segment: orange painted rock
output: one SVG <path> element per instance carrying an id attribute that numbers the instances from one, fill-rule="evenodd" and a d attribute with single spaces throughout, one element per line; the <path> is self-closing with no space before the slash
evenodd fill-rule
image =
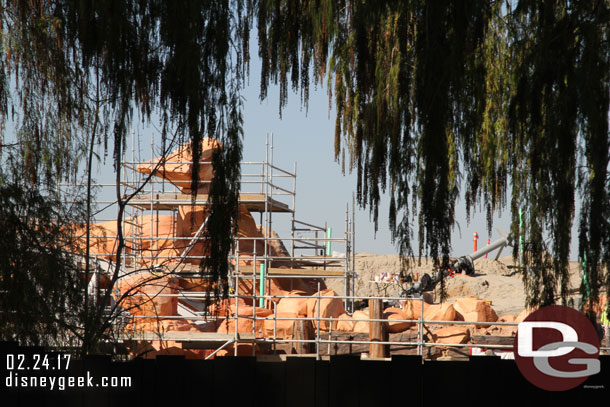
<path id="1" fill-rule="evenodd" d="M 264 320 L 264 337 L 274 337 L 274 329 L 275 331 L 275 337 L 285 339 L 291 339 L 293 334 L 293 326 L 294 322 L 298 317 L 297 313 L 291 312 L 278 312 L 277 315 L 278 320 L 274 320 L 273 315 Z"/>
<path id="2" fill-rule="evenodd" d="M 271 315 L 272 311 L 268 309 L 239 304 L 237 308 L 233 303 L 230 307 L 232 313 L 234 317 L 236 310 L 238 314 L 237 323 L 237 332 L 242 333 L 250 333 L 254 330 L 255 336 L 263 333 L 265 318 Z M 236 318 L 227 318 L 222 321 L 218 327 L 217 332 L 222 333 L 235 333 Z"/>
<path id="3" fill-rule="evenodd" d="M 286 296 L 291 291 L 286 291 L 280 286 L 281 280 L 290 280 L 292 279 L 280 278 L 276 279 L 270 278 L 266 280 L 265 291 L 265 295 L 276 296 Z M 252 279 L 247 280 L 245 279 L 240 279 L 238 286 L 240 295 L 253 295 L 252 284 Z M 246 266 L 245 270 L 240 266 L 240 272 L 249 273 L 252 266 Z M 258 281 L 255 288 L 256 295 L 260 295 L 260 285 Z M 244 299 L 248 304 L 252 304 L 253 299 L 249 298 Z M 274 302 L 279 302 L 281 299 L 275 298 L 270 300 Z M 258 299 L 256 299 L 258 305 Z M 288 286 L 290 285 L 288 281 Z"/>
<path id="4" fill-rule="evenodd" d="M 339 320 L 337 324 L 336 330 L 342 332 L 353 332 L 355 323 L 353 322 L 352 317 L 347 314 L 343 314 L 339 316 Z"/>
<path id="5" fill-rule="evenodd" d="M 181 255 L 186 252 L 187 256 L 184 261 L 187 263 L 197 265 L 201 263 L 203 257 L 209 255 L 209 243 L 203 240 L 192 242 L 191 239 L 195 236 L 209 214 L 209 208 L 206 206 L 180 205 L 178 209 L 178 216 L 176 222 L 177 235 L 175 247 L 177 248 Z"/>
<path id="6" fill-rule="evenodd" d="M 535 311 L 535 309 L 533 308 L 526 307 L 516 318 L 515 322 L 520 323 L 524 321 L 531 313 Z"/>
<path id="7" fill-rule="evenodd" d="M 137 171 L 146 174 L 150 174 L 154 172 L 154 175 L 166 179 L 171 183 L 179 188 L 183 194 L 191 194 L 191 186 L 192 174 L 194 169 L 193 162 L 192 146 L 190 142 L 181 146 L 165 157 L 162 161 L 158 158 L 152 160 L 145 164 L 142 164 L 137 167 Z M 201 182 L 198 187 L 197 193 L 206 194 L 209 192 L 209 186 L 213 176 L 213 169 L 211 161 L 214 150 L 222 146 L 217 140 L 208 138 L 203 138 L 201 144 L 199 162 L 199 178 Z"/>
<path id="8" fill-rule="evenodd" d="M 209 290 L 213 290 L 213 284 L 211 284 L 210 279 L 204 278 L 180 278 L 178 281 L 179 286 L 182 291 L 195 292 L 204 292 Z"/>
<path id="9" fill-rule="evenodd" d="M 298 290 L 303 291 L 309 296 L 314 296 L 318 291 L 318 286 L 320 287 L 320 291 L 324 290 L 327 288 L 323 281 L 311 278 L 296 278 L 292 279 L 286 278 L 275 278 L 277 279 L 272 279 L 273 283 L 279 288 L 285 291 Z"/>
<path id="10" fill-rule="evenodd" d="M 256 318 L 264 318 L 269 316 L 273 314 L 273 311 L 265 308 L 254 307 L 247 305 L 242 305 L 241 302 L 237 308 L 235 304 L 231 304 L 230 309 L 233 314 L 237 313 L 240 316 L 245 316 L 252 317 L 256 316 Z"/>
<path id="11" fill-rule="evenodd" d="M 388 332 L 395 333 L 402 332 L 414 325 L 414 323 L 401 321 L 395 321 L 400 320 L 409 319 L 401 312 L 399 313 L 384 313 L 384 318 L 388 319 L 387 326 Z"/>
<path id="12" fill-rule="evenodd" d="M 180 205 L 178 208 L 178 216 L 176 220 L 176 226 L 177 236 L 188 237 L 194 236 L 209 214 L 209 207 L 201 205 Z M 189 240 L 184 240 L 183 246 L 187 244 Z"/>
<path id="13" fill-rule="evenodd" d="M 245 205 L 239 205 L 238 210 L 238 228 L 237 237 L 242 238 L 258 238 L 258 240 L 240 240 L 237 248 L 240 254 L 244 253 L 253 254 L 255 251 L 259 257 L 265 255 L 265 243 L 262 235 L 257 227 L 256 223 Z M 270 254 L 269 249 L 266 254 Z"/>
<path id="14" fill-rule="evenodd" d="M 145 267 L 154 266 L 164 266 L 171 267 L 179 262 L 179 258 L 182 252 L 175 248 L 157 249 L 144 250 L 140 251 L 140 255 L 139 260 L 141 261 L 141 265 Z"/>
<path id="15" fill-rule="evenodd" d="M 213 302 L 212 304 L 208 306 L 208 310 L 211 315 L 223 317 L 224 316 L 228 316 L 234 313 L 235 305 L 235 299 L 233 298 L 231 299 L 225 299 Z M 247 305 L 252 305 L 246 303 L 245 299 L 239 297 L 239 307 Z"/>
<path id="16" fill-rule="evenodd" d="M 432 338 L 435 343 L 456 344 L 460 344 L 467 343 L 470 339 L 470 332 L 468 328 L 464 326 L 453 326 L 447 327 L 432 332 Z"/>
<path id="17" fill-rule="evenodd" d="M 129 349 L 133 358 L 153 359 L 160 355 L 168 355 L 183 356 L 187 359 L 202 359 L 212 352 L 211 350 L 182 349 L 182 345 L 180 342 L 170 341 L 161 341 L 143 342 L 130 343 Z"/>
<path id="18" fill-rule="evenodd" d="M 147 318 L 138 318 L 134 320 L 134 323 L 126 324 L 125 331 L 128 332 L 156 332 L 161 334 L 171 332 L 216 332 L 215 322 L 211 321 L 203 324 L 195 324 L 193 321 L 184 319 L 169 319 Z"/>
<path id="19" fill-rule="evenodd" d="M 430 321 L 454 321 L 456 317 L 456 312 L 452 304 L 446 303 L 438 304 L 429 305 L 428 309 L 424 312 L 424 319 Z"/>
<path id="20" fill-rule="evenodd" d="M 499 329 L 498 335 L 507 336 L 512 336 L 516 335 L 517 330 L 517 326 L 500 326 Z M 498 319 L 498 322 L 502 322 L 515 323 L 516 321 L 516 317 L 512 315 L 508 314 L 504 315 Z"/>
<path id="21" fill-rule="evenodd" d="M 370 323 L 366 320 L 370 319 L 368 313 L 361 311 L 355 311 L 352 316 L 354 324 L 354 332 L 360 332 L 369 333 L 369 327 Z"/>
<path id="22" fill-rule="evenodd" d="M 99 257 L 111 260 L 115 260 L 115 254 L 118 246 L 117 235 L 117 221 L 108 221 L 104 222 L 90 224 L 89 238 L 89 247 L 90 255 Z M 74 229 L 74 234 L 76 238 L 76 246 L 84 253 L 87 247 L 86 240 L 86 227 L 79 227 Z M 131 232 L 128 225 L 123 230 L 124 236 L 128 236 Z M 131 250 L 126 249 L 127 253 Z"/>
<path id="23" fill-rule="evenodd" d="M 117 286 L 121 296 L 126 295 L 120 301 L 120 305 L 133 315 L 164 316 L 168 316 L 177 315 L 177 293 L 178 283 L 176 278 L 165 276 L 156 276 L 147 272 L 143 272 L 130 275 L 119 280 Z"/>
<path id="24" fill-rule="evenodd" d="M 334 290 L 330 289 L 320 290 L 321 302 L 318 311 L 318 299 L 316 294 L 307 300 L 307 318 L 317 318 L 318 316 L 321 318 L 336 318 L 345 313 L 345 311 L 342 299 L 338 298 L 324 298 L 327 297 L 331 297 L 339 295 Z M 330 329 L 331 325 L 331 321 L 320 321 L 320 329 L 326 331 Z M 332 321 L 333 330 L 337 329 L 336 328 L 337 321 Z M 317 322 L 313 321 L 314 330 L 317 326 Z"/>
<path id="25" fill-rule="evenodd" d="M 177 223 L 173 215 L 158 215 L 157 214 L 134 217 L 130 222 L 138 225 L 138 228 L 132 225 L 127 224 L 129 236 L 139 235 L 137 241 L 137 247 L 144 249 L 161 249 L 173 247 L 175 244 L 174 238 L 178 236 Z"/>
<path id="26" fill-rule="evenodd" d="M 405 300 L 402 311 L 408 319 L 419 319 L 421 314 L 422 304 L 421 300 L 409 299 Z M 428 309 L 431 305 L 425 302 L 423 302 L 424 315 Z"/>
<path id="27" fill-rule="evenodd" d="M 489 302 L 481 299 L 473 298 L 460 298 L 455 301 L 454 307 L 457 313 L 462 317 L 464 321 L 481 322 L 495 322 L 499 319 L 497 315 L 489 303 Z"/>
<path id="28" fill-rule="evenodd" d="M 276 231 L 271 230 L 269 236 L 272 240 L 268 240 L 268 246 L 270 250 L 271 255 L 275 257 L 289 257 L 290 254 L 284 245 Z M 256 226 L 262 236 L 265 236 L 266 230 L 264 226 Z"/>
<path id="29" fill-rule="evenodd" d="M 305 297 L 305 292 L 300 290 L 294 290 L 287 293 L 285 295 L 294 296 L 304 296 L 301 298 L 281 298 L 277 304 L 277 312 L 282 313 L 293 313 L 302 316 L 307 316 L 307 303 L 308 297 Z"/>
<path id="30" fill-rule="evenodd" d="M 402 320 L 409 319 L 401 309 L 397 308 L 389 307 L 384 310 L 383 317 L 389 321 L 386 324 L 387 330 L 392 333 L 402 332 L 414 325 L 414 323 L 408 322 L 400 322 L 395 320 Z"/>

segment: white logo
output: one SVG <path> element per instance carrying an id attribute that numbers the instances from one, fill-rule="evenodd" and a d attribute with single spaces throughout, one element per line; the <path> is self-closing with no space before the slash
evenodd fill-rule
<path id="1" fill-rule="evenodd" d="M 600 372 L 600 363 L 598 359 L 590 358 L 572 358 L 567 361 L 572 365 L 586 365 L 585 369 L 577 371 L 560 371 L 550 366 L 548 359 L 551 357 L 558 357 L 568 354 L 577 348 L 589 354 L 595 354 L 598 350 L 596 346 L 583 342 L 578 342 L 578 333 L 570 326 L 561 322 L 545 321 L 525 321 L 518 324 L 518 354 L 523 357 L 533 357 L 534 364 L 538 370 L 550 376 L 564 378 L 574 378 L 590 376 Z M 541 347 L 537 350 L 533 350 L 533 343 L 534 329 L 553 329 L 560 332 L 562 336 L 562 341 L 547 344 Z"/>

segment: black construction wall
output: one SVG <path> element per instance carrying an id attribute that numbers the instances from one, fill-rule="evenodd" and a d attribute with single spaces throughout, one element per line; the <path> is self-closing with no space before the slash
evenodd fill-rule
<path id="1" fill-rule="evenodd" d="M 68 371 L 18 371 L 19 375 L 82 376 L 88 373 L 95 378 L 103 376 L 132 376 L 132 387 L 128 389 L 89 388 L 85 389 L 47 390 L 6 387 L 7 367 L 6 354 L 43 354 L 43 349 L 17 347 L 13 344 L 0 344 L 1 361 L 0 406 L 117 406 L 165 406 L 170 407 L 189 406 L 321 406 L 428 406 L 483 405 L 502 406 L 531 405 L 541 401 L 559 406 L 608 398 L 610 394 L 610 361 L 608 356 L 601 356 L 601 373 L 591 377 L 581 387 L 565 392 L 549 392 L 537 389 L 524 379 L 513 362 L 491 357 L 473 357 L 470 361 L 450 362 L 421 362 L 420 357 L 398 356 L 389 361 L 366 361 L 350 356 L 337 356 L 321 362 L 309 357 L 290 357 L 284 362 L 263 362 L 251 357 L 223 357 L 208 361 L 200 360 L 186 360 L 181 357 L 159 357 L 154 360 L 140 359 L 125 363 L 111 362 L 110 357 L 100 356 L 87 357 L 83 360 L 72 360 Z"/>

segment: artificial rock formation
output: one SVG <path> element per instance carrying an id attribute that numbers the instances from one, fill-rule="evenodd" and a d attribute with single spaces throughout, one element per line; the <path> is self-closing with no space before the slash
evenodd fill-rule
<path id="1" fill-rule="evenodd" d="M 478 298 L 460 298 L 455 301 L 454 308 L 461 320 L 476 322 L 495 322 L 499 319 L 489 302 Z M 477 325 L 477 329 L 483 326 Z"/>
<path id="2" fill-rule="evenodd" d="M 164 178 L 177 187 L 185 194 L 191 194 L 192 190 L 193 157 L 191 143 L 188 143 L 178 148 L 164 158 L 156 158 L 150 161 L 146 164 L 139 165 L 136 170 L 144 174 L 150 174 L 154 172 L 155 176 Z M 210 183 L 213 177 L 213 168 L 210 162 L 212 158 L 214 150 L 222 146 L 216 139 L 204 138 L 201 142 L 199 171 L 198 172 L 200 183 L 196 192 L 199 194 L 208 194 Z"/>
<path id="3" fill-rule="evenodd" d="M 287 296 L 300 296 L 300 298 L 284 298 L 280 299 L 276 306 L 277 312 L 280 313 L 292 313 L 299 316 L 307 317 L 307 304 L 308 298 L 305 292 L 300 290 L 293 290 L 286 293 Z"/>
<path id="4" fill-rule="evenodd" d="M 359 311 L 355 311 L 352 316 L 354 324 L 353 332 L 358 333 L 369 333 L 369 328 L 370 322 L 368 322 L 369 316 L 367 312 Z"/>
<path id="5" fill-rule="evenodd" d="M 262 336 L 265 318 L 273 313 L 268 309 L 248 306 L 244 306 L 242 307 L 238 307 L 237 322 L 237 332 L 242 333 L 249 333 L 253 332 L 258 335 Z M 218 326 L 217 332 L 222 333 L 235 333 L 235 319 L 223 319 Z"/>
<path id="6" fill-rule="evenodd" d="M 351 316 L 346 313 L 342 299 L 336 298 L 337 293 L 315 279 L 266 278 L 265 295 L 278 296 L 294 296 L 298 298 L 265 299 L 263 308 L 251 298 L 227 299 L 214 302 L 207 310 L 220 318 L 203 324 L 190 321 L 165 319 L 178 316 L 178 291 L 204 292 L 216 288 L 206 279 L 191 275 L 178 279 L 166 276 L 158 276 L 147 272 L 135 274 L 121 279 L 118 286 L 121 293 L 131 292 L 143 296 L 128 296 L 121 304 L 134 315 L 152 317 L 139 319 L 130 329 L 135 330 L 166 332 L 178 331 L 232 333 L 253 333 L 257 336 L 291 340 L 300 338 L 304 332 L 314 330 L 369 334 L 369 312 L 357 311 Z M 175 215 L 155 214 L 129 219 L 122 230 L 131 251 L 139 250 L 142 266 L 169 264 L 178 260 L 209 215 L 209 206 L 179 204 Z M 417 300 L 405 299 L 400 308 L 388 308 L 384 310 L 385 327 L 388 333 L 403 332 L 416 324 L 402 320 L 416 320 L 422 317 L 429 321 L 448 321 L 463 320 L 475 322 L 496 321 L 497 316 L 488 302 L 480 299 L 463 298 L 454 303 L 431 304 Z M 274 258 L 269 266 L 274 268 L 293 267 L 293 263 L 280 259 L 289 255 L 276 232 L 259 227 L 245 205 L 239 205 L 238 210 L 238 257 L 232 264 L 243 272 L 259 274 L 260 262 L 252 258 L 266 254 Z M 193 165 L 190 144 L 177 149 L 164 160 L 156 159 L 138 168 L 140 172 L 164 178 L 185 193 L 190 193 Z M 98 234 L 90 242 L 91 252 L 112 259 L 112 252 L 116 245 L 116 221 L 93 225 L 92 232 Z M 139 343 L 139 349 L 149 355 L 162 354 L 182 354 L 188 357 L 203 357 L 209 354 L 209 350 L 197 351 L 181 349 L 182 344 L 166 341 Z M 462 326 L 447 326 L 433 331 L 433 341 L 440 343 L 466 343 L 470 338 L 470 329 Z M 187 261 L 198 266 L 209 251 L 204 240 L 198 240 L 188 253 Z M 199 177 L 202 182 L 196 192 L 207 195 L 213 175 L 212 165 L 202 164 L 199 168 Z M 251 279 L 240 279 L 236 289 L 239 296 L 260 295 L 260 286 Z M 220 144 L 214 140 L 205 139 L 202 146 L 201 161 L 208 161 Z M 253 346 L 238 344 L 237 354 L 252 354 Z M 335 321 L 308 322 L 301 318 L 336 318 Z M 216 355 L 233 355 L 235 348 L 229 347 Z M 496 330 L 500 334 L 514 331 L 505 326 Z M 267 235 L 272 238 L 266 242 L 261 238 Z M 183 307 L 193 306 L 183 302 Z M 159 320 L 155 316 L 166 317 Z"/>
<path id="7" fill-rule="evenodd" d="M 452 304 L 446 303 L 439 304 L 430 305 L 427 309 L 424 314 L 424 319 L 430 321 L 438 320 L 439 321 L 454 321 L 456 318 L 456 312 Z"/>
<path id="8" fill-rule="evenodd" d="M 434 343 L 453 344 L 462 344 L 467 343 L 470 339 L 470 332 L 468 328 L 463 326 L 449 326 L 433 331 L 432 335 L 432 339 Z"/>
<path id="9" fill-rule="evenodd" d="M 318 303 L 318 298 L 316 294 L 307 300 L 307 318 L 314 318 L 337 318 L 346 312 L 342 300 L 338 298 L 324 298 L 327 297 L 334 297 L 338 295 L 336 292 L 331 289 L 320 290 L 320 306 Z M 320 321 L 320 330 L 327 331 L 331 328 L 331 321 Z M 337 321 L 332 321 L 332 326 L 333 330 L 336 330 Z M 314 329 L 317 327 L 317 322 L 313 321 Z"/>
<path id="10" fill-rule="evenodd" d="M 352 317 L 345 313 L 340 315 L 337 324 L 336 330 L 340 332 L 353 332 L 354 330 L 355 324 Z"/>
<path id="11" fill-rule="evenodd" d="M 386 324 L 386 328 L 388 332 L 393 333 L 403 332 L 415 324 L 411 322 L 407 322 L 397 321 L 395 320 L 403 320 L 410 319 L 400 308 L 391 308 L 384 309 L 383 317 L 389 321 Z"/>
<path id="12" fill-rule="evenodd" d="M 156 276 L 146 272 L 140 272 L 121 278 L 118 283 L 118 289 L 121 296 L 116 300 L 122 300 L 120 305 L 133 315 L 144 316 L 177 316 L 177 305 L 178 301 L 177 296 L 178 282 L 175 277 L 161 276 Z"/>
<path id="13" fill-rule="evenodd" d="M 282 339 L 291 339 L 293 335 L 293 327 L 295 322 L 300 316 L 294 312 L 277 312 L 277 320 L 274 320 L 273 315 L 264 320 L 264 336 L 269 337 L 273 337 L 275 331 L 276 337 Z"/>

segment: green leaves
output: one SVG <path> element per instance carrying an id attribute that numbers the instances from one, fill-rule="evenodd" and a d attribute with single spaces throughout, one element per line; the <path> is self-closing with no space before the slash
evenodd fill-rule
<path id="1" fill-rule="evenodd" d="M 427 254 L 446 265 L 450 250 L 456 200 L 463 194 L 468 212 L 479 203 L 484 204 L 490 231 L 493 212 L 503 210 L 511 193 L 512 232 L 527 242 L 525 281 L 530 305 L 551 303 L 567 296 L 567 269 L 577 190 L 583 203 L 580 219 L 580 252 L 588 254 L 587 270 L 591 277 L 594 299 L 602 282 L 610 290 L 609 255 L 609 144 L 608 123 L 610 18 L 607 2 L 566 3 L 559 1 L 474 1 L 466 2 L 436 1 L 370 2 L 343 0 L 289 2 L 279 0 L 262 2 L 259 8 L 259 54 L 263 62 L 261 98 L 267 97 L 266 86 L 272 79 L 285 89 L 290 72 L 313 70 L 316 80 L 327 79 L 329 92 L 336 108 L 335 158 L 348 154 L 349 169 L 358 169 L 358 203 L 369 207 L 376 221 L 381 191 L 390 190 L 390 226 L 402 255 L 412 255 L 412 215 L 418 214 L 419 255 Z M 299 41 L 276 36 L 279 31 L 298 33 Z M 526 213 L 525 229 L 519 229 L 518 215 L 521 209 Z M 280 111 L 286 100 L 286 92 L 280 94 Z"/>
<path id="2" fill-rule="evenodd" d="M 82 334 L 81 325 L 85 311 L 83 305 L 86 283 L 69 253 L 72 243 L 71 224 L 82 215 L 82 206 L 73 205 L 67 211 L 51 196 L 41 194 L 38 190 L 25 188 L 21 184 L 8 178 L 0 182 L 0 228 L 4 231 L 0 236 L 0 293 L 0 340 L 16 340 L 25 345 L 66 346 Z"/>
<path id="3" fill-rule="evenodd" d="M 0 32 L 3 42 L 0 51 L 0 126 L 3 130 L 7 124 L 16 126 L 25 172 L 25 187 L 42 192 L 70 175 L 74 180 L 82 169 L 82 157 L 88 157 L 103 140 L 104 152 L 111 151 L 115 170 L 119 171 L 127 133 L 136 118 L 146 122 L 156 115 L 162 119 L 162 144 L 165 145 L 167 129 L 177 129 L 176 143 L 192 142 L 194 162 L 199 163 L 200 143 L 204 137 L 217 138 L 224 148 L 214 159 L 216 176 L 212 184 L 211 231 L 213 260 L 205 264 L 207 271 L 226 283 L 231 234 L 235 222 L 239 185 L 242 138 L 241 106 L 238 102 L 248 62 L 248 45 L 253 3 L 245 0 L 210 1 L 141 1 L 122 3 L 88 2 L 69 0 L 58 0 L 51 2 L 7 2 L 2 10 Z M 118 191 L 119 214 L 124 212 L 125 201 Z M 97 331 L 87 337 L 98 340 L 104 332 Z M 85 340 L 84 349 L 94 345 Z M 193 179 L 194 192 L 199 180 Z M 101 309 L 92 310 L 102 317 Z M 8 136 L 2 133 L 3 143 Z"/>
<path id="4" fill-rule="evenodd" d="M 90 124 L 89 94 L 92 78 L 98 78 L 108 100 L 104 108 L 113 125 L 106 126 L 112 137 L 116 162 L 135 109 L 146 119 L 157 111 L 166 123 L 181 128 L 180 141 L 192 141 L 196 149 L 203 136 L 218 137 L 225 147 L 216 160 L 215 193 L 213 213 L 220 214 L 215 227 L 221 238 L 213 250 L 218 259 L 226 257 L 232 210 L 222 209 L 222 202 L 236 203 L 241 137 L 239 94 L 248 66 L 249 30 L 256 17 L 261 74 L 261 98 L 267 97 L 269 83 L 279 83 L 279 112 L 287 101 L 289 88 L 300 91 L 306 105 L 311 82 L 328 83 L 330 101 L 336 106 L 335 158 L 358 174 L 358 203 L 369 208 L 376 222 L 382 192 L 390 192 L 390 228 L 402 255 L 413 255 L 412 239 L 416 214 L 420 255 L 431 255 L 440 266 L 447 266 L 457 199 L 464 197 L 468 212 L 483 203 L 490 230 L 493 213 L 505 209 L 510 194 L 514 238 L 524 237 L 526 253 L 513 252 L 525 259 L 525 281 L 530 305 L 551 303 L 567 294 L 567 268 L 577 192 L 581 203 L 579 218 L 579 254 L 587 257 L 586 270 L 593 302 L 602 287 L 610 291 L 610 202 L 608 114 L 610 110 L 610 12 L 608 2 L 518 1 L 467 1 L 247 0 L 191 2 L 130 2 L 121 7 L 65 0 L 48 3 L 9 2 L 2 16 L 2 75 L 0 79 L 0 117 L 6 125 L 13 92 L 30 179 L 55 179 L 75 169 L 73 158 L 82 150 L 81 138 Z M 219 260 L 207 266 L 221 278 L 226 271 Z M 524 210 L 525 226 L 519 228 L 518 213 Z"/>

